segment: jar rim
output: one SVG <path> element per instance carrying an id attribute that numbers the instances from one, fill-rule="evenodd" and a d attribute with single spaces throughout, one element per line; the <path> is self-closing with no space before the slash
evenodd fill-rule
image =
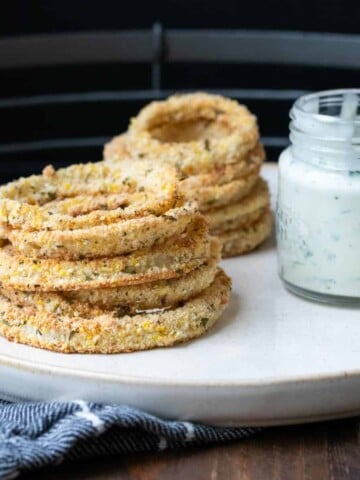
<path id="1" fill-rule="evenodd" d="M 290 112 L 290 139 L 295 153 L 301 157 L 308 156 L 308 162 L 338 170 L 360 170 L 360 89 L 338 89 L 313 93 L 303 96 L 296 100 Z"/>
<path id="2" fill-rule="evenodd" d="M 337 124 L 346 126 L 356 126 L 360 125 L 360 115 L 356 114 L 360 106 L 360 88 L 352 88 L 350 89 L 342 89 L 326 90 L 307 94 L 300 97 L 295 101 L 290 112 L 290 117 L 294 122 L 300 116 L 303 120 L 310 119 L 315 120 L 320 123 L 331 125 Z M 354 115 L 342 115 L 343 110 L 341 108 L 344 104 L 346 98 L 352 102 L 352 108 L 356 107 L 356 111 L 352 112 Z M 332 110 L 337 110 L 337 114 L 324 113 L 320 110 Z"/>

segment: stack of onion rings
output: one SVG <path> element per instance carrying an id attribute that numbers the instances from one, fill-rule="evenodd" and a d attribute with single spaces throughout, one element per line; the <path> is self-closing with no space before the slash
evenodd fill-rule
<path id="1" fill-rule="evenodd" d="M 268 194 L 261 210 L 249 210 L 248 195 L 253 200 L 258 194 L 259 177 L 262 164 L 265 158 L 264 148 L 259 142 L 259 134 L 256 118 L 247 108 L 230 99 L 219 96 L 202 93 L 171 96 L 165 101 L 153 102 L 143 108 L 131 122 L 127 132 L 112 139 L 104 148 L 104 158 L 109 164 L 118 162 L 121 158 L 149 158 L 162 164 L 171 163 L 180 170 L 182 178 L 180 189 L 187 199 L 197 201 L 201 211 L 213 218 L 217 208 L 217 219 L 223 214 L 224 219 L 213 228 L 210 221 L 210 227 L 213 233 L 220 236 L 224 243 L 223 256 L 240 254 L 256 247 L 270 234 L 269 222 L 270 200 Z M 263 235 L 253 235 L 256 223 L 262 227 Z M 244 201 L 247 206 L 247 213 L 243 216 L 241 205 Z M 231 233 L 231 245 L 226 246 L 229 231 Z M 237 234 L 242 241 L 237 242 L 233 241 Z M 231 214 L 232 221 L 227 218 Z"/>
<path id="2" fill-rule="evenodd" d="M 124 158 L 118 162 L 75 165 L 57 171 L 48 166 L 42 174 L 20 179 L 0 188 L 0 228 L 2 244 L 0 248 L 0 333 L 11 340 L 64 352 L 114 353 L 168 345 L 201 335 L 215 322 L 227 304 L 230 291 L 230 281 L 217 265 L 220 259 L 221 242 L 209 234 L 208 222 L 201 214 L 196 202 L 185 199 L 179 188 L 178 170 L 172 165 Z"/>

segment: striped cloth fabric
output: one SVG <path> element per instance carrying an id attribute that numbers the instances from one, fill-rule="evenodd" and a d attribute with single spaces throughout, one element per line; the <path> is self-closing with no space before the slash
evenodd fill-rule
<path id="1" fill-rule="evenodd" d="M 127 406 L 95 404 L 82 401 L 43 403 L 15 403 L 0 401 L 0 480 L 16 479 L 21 473 L 49 465 L 53 465 L 82 458 L 104 455 L 157 451 L 204 445 L 243 439 L 256 432 L 259 429 L 245 428 L 226 428 L 214 427 L 181 421 L 164 420 Z"/>

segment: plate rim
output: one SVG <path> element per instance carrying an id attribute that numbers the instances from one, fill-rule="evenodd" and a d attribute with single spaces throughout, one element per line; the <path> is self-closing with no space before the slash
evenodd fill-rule
<path id="1" fill-rule="evenodd" d="M 117 376 L 113 374 L 87 371 L 83 369 L 73 369 L 69 367 L 56 366 L 49 364 L 43 365 L 39 362 L 34 361 L 20 360 L 16 357 L 9 355 L 4 356 L 0 352 L 0 366 L 26 370 L 31 373 L 69 376 L 74 378 L 89 379 L 95 381 L 102 381 L 107 383 L 128 384 L 139 384 L 157 387 L 177 387 L 181 388 L 186 387 L 199 388 L 210 387 L 246 388 L 278 386 L 331 381 L 360 378 L 360 369 L 345 371 L 334 372 L 327 374 L 320 374 L 295 377 L 294 376 L 272 377 L 262 380 L 261 378 L 241 381 L 230 381 L 218 379 L 201 381 L 197 380 L 190 380 L 182 381 L 178 379 L 165 378 L 159 379 L 153 379 L 146 377 L 131 375 L 125 375 Z M 23 346 L 27 348 L 33 348 L 25 345 Z"/>

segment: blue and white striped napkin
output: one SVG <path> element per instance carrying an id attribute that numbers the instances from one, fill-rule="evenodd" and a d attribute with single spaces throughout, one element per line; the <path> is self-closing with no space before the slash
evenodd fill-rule
<path id="1" fill-rule="evenodd" d="M 205 445 L 243 439 L 254 433 L 259 429 L 247 428 L 228 428 L 214 427 L 181 421 L 165 420 L 127 406 L 89 403 L 83 401 L 42 403 L 15 403 L 0 401 L 0 480 L 7 480 L 15 478 L 24 472 L 46 466 L 87 457 L 106 455 L 123 455 L 136 452 L 147 452 Z"/>

